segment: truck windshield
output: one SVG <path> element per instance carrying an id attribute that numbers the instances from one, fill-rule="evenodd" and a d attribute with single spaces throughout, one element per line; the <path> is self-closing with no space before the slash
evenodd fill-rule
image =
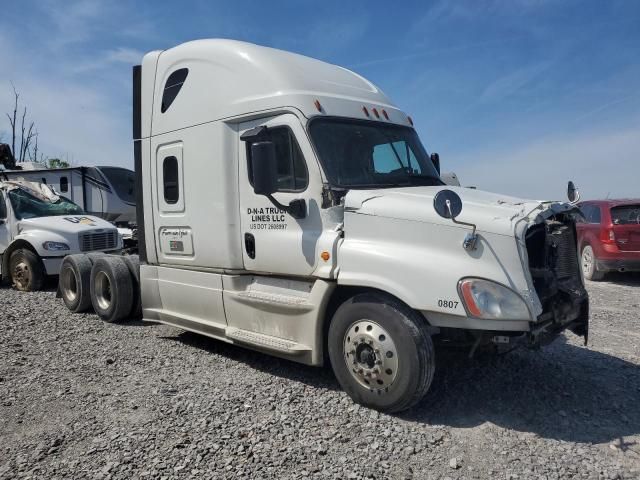
<path id="1" fill-rule="evenodd" d="M 348 188 L 375 188 L 422 185 L 442 185 L 439 175 L 419 139 L 414 129 L 386 123 L 332 118 L 320 118 L 312 121 L 309 128 L 310 135 L 330 183 L 334 186 Z"/>
<path id="2" fill-rule="evenodd" d="M 134 172 L 125 168 L 115 167 L 106 167 L 100 166 L 99 169 L 112 185 L 118 197 L 122 200 L 129 203 L 135 203 L 135 179 Z"/>
<path id="3" fill-rule="evenodd" d="M 26 189 L 18 188 L 8 191 L 8 196 L 12 206 L 16 218 L 20 220 L 25 219 L 40 217 L 76 214 L 84 214 L 83 209 L 74 203 L 63 197 L 58 197 L 57 201 L 51 201 L 40 198 L 30 193 Z"/>

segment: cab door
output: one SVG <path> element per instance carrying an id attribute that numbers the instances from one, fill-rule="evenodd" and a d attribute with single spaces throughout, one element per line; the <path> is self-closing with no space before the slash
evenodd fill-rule
<path id="1" fill-rule="evenodd" d="M 242 123 L 239 127 L 239 182 L 241 227 L 244 267 L 249 271 L 302 276 L 308 276 L 314 271 L 317 261 L 317 243 L 324 227 L 320 212 L 322 192 L 322 181 L 319 167 L 306 134 L 298 118 L 292 114 L 283 114 L 274 117 Z M 280 204 L 287 205 L 294 200 L 304 200 L 305 213 L 303 218 L 297 219 L 275 205 L 265 196 L 255 194 L 252 186 L 250 160 L 252 140 L 243 141 L 240 137 L 247 131 L 262 126 L 267 127 L 259 139 L 274 142 L 278 166 L 278 190 L 273 196 Z"/>

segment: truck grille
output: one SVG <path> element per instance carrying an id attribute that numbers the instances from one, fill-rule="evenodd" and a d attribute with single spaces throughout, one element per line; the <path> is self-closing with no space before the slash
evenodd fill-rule
<path id="1" fill-rule="evenodd" d="M 563 221 L 552 219 L 539 223 L 529 228 L 526 234 L 526 243 L 529 262 L 529 268 L 536 292 L 545 310 L 552 308 L 552 304 L 557 300 L 562 292 L 580 296 L 585 293 L 579 266 L 574 223 L 571 219 L 562 218 Z"/>
<path id="2" fill-rule="evenodd" d="M 542 311 L 536 317 L 542 337 L 550 332 L 558 332 L 565 328 L 587 339 L 588 335 L 588 295 L 585 289 L 579 265 L 573 212 L 559 213 L 529 228 L 525 237 L 530 272 Z M 547 338 L 554 338 L 553 334 Z"/>
<path id="3" fill-rule="evenodd" d="M 555 266 L 554 270 L 558 279 L 562 279 L 580 275 L 578 268 L 578 262 L 576 242 L 573 230 L 570 226 L 562 225 L 552 231 L 550 235 L 552 248 L 555 248 Z"/>
<path id="4" fill-rule="evenodd" d="M 81 233 L 79 236 L 79 242 L 81 251 L 108 250 L 117 248 L 118 233 L 117 230 L 108 230 L 103 232 L 93 232 Z"/>

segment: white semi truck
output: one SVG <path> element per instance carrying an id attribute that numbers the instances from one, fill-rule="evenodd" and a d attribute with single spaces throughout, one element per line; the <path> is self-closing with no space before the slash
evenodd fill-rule
<path id="1" fill-rule="evenodd" d="M 116 228 L 111 224 L 100 218 L 86 214 L 82 208 L 60 195 L 49 185 L 37 182 L 21 181 L 0 181 L 0 280 L 6 283 L 11 283 L 16 289 L 26 291 L 40 290 L 47 275 L 58 275 L 64 257 L 69 254 L 87 252 L 116 252 L 122 249 L 122 240 Z"/>
<path id="2" fill-rule="evenodd" d="M 342 388 L 356 401 L 383 411 L 399 411 L 414 405 L 428 391 L 436 363 L 434 343 L 467 345 L 471 353 L 484 346 L 526 344 L 535 348 L 567 329 L 586 338 L 588 331 L 588 298 L 578 264 L 573 205 L 522 199 L 447 185 L 439 177 L 439 156 L 426 154 L 409 116 L 396 107 L 373 83 L 346 69 L 292 53 L 230 40 L 199 40 L 145 55 L 141 65 L 134 67 L 134 142 L 140 260 L 124 257 L 70 256 L 63 266 L 61 293 L 69 308 L 77 312 L 91 305 L 106 322 L 125 319 L 141 309 L 143 320 L 156 321 L 310 365 L 321 365 L 328 359 Z"/>

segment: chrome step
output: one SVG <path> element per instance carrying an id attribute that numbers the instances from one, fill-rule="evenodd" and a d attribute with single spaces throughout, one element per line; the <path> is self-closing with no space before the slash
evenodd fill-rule
<path id="1" fill-rule="evenodd" d="M 226 336 L 233 341 L 251 345 L 265 349 L 279 352 L 291 355 L 302 354 L 300 353 L 311 351 L 311 347 L 281 338 L 258 333 L 232 327 L 226 327 Z"/>

